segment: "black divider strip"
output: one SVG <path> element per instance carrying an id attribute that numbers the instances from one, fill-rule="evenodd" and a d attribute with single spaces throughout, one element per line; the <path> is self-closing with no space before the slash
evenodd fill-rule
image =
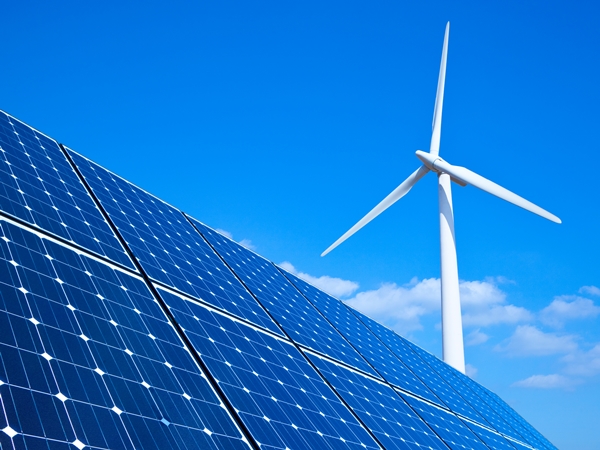
<path id="1" fill-rule="evenodd" d="M 234 420 L 248 442 L 254 450 L 260 450 L 260 447 L 237 413 L 225 394 L 222 390 L 181 327 L 176 320 L 154 285 L 150 277 L 148 276 L 114 223 L 102 206 L 99 200 L 63 145 L 59 144 L 61 149 L 84 185 L 109 225 L 132 260 L 147 286 L 161 307 L 181 339 L 190 350 L 190 354 L 205 374 L 208 380 Z"/>
<path id="2" fill-rule="evenodd" d="M 308 363 L 316 372 L 327 386 L 331 389 L 341 403 L 346 407 L 359 423 L 382 449 L 385 449 L 385 447 L 365 423 L 360 418 L 346 401 L 342 398 L 334 387 L 323 375 L 310 359 L 305 354 L 302 350 L 302 347 L 287 333 L 283 327 L 265 307 L 233 269 L 219 253 L 216 249 L 201 232 L 186 213 L 182 212 L 183 215 L 199 234 L 213 250 L 216 254 L 258 303 L 272 320 L 277 324 L 291 344 L 295 347 Z"/>
<path id="3" fill-rule="evenodd" d="M 364 356 L 365 360 L 382 379 L 384 385 L 388 386 L 401 401 L 405 401 L 397 394 L 396 390 L 400 390 L 409 394 L 429 404 L 434 405 L 432 402 L 416 394 L 410 392 L 388 381 Z M 305 299 L 320 313 L 323 318 L 333 326 L 346 341 L 351 348 L 354 348 L 362 357 L 362 355 L 338 329 L 335 326 L 332 322 L 327 319 L 321 312 L 299 288 L 294 284 L 292 280 L 285 275 L 284 270 L 280 269 L 277 265 L 273 264 L 276 268 Z M 447 446 L 446 442 L 436 432 L 423 417 L 421 417 L 415 409 L 409 404 L 405 402 L 410 409 L 416 416 L 420 417 L 433 434 L 439 437 L 440 441 Z M 363 323 L 368 332 L 369 330 L 379 341 L 379 338 Z M 440 407 L 436 403 L 435 407 Z M 396 357 L 394 353 L 391 354 Z"/>

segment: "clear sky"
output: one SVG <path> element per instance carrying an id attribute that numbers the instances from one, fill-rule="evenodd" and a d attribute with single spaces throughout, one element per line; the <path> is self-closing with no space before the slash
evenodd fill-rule
<path id="1" fill-rule="evenodd" d="M 326 288 L 440 356 L 439 251 L 436 178 L 429 174 L 410 194 L 325 258 L 318 255 L 419 166 L 414 150 L 428 150 L 444 26 L 451 22 L 446 92 L 440 154 L 451 163 L 468 167 L 558 215 L 564 222 L 559 226 L 471 187 L 453 187 L 466 342 L 466 359 L 473 377 L 499 394 L 561 449 L 598 449 L 600 445 L 600 196 L 597 171 L 600 44 L 599 9 L 593 2 L 441 2 L 256 1 L 252 2 L 40 2 L 22 1 L 3 4 L 0 85 L 1 108 L 203 221 L 251 244 L 257 252 L 278 263 L 286 262 Z"/>

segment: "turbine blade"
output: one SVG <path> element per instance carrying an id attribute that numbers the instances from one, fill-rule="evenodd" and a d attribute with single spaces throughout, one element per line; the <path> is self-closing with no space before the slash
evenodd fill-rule
<path id="1" fill-rule="evenodd" d="M 442 114 L 444 93 L 446 70 L 448 46 L 449 32 L 450 23 L 448 22 L 446 27 L 444 39 L 443 48 L 438 81 L 432 126 L 432 134 L 430 148 L 430 153 L 437 156 L 439 153 L 441 134 Z"/>
<path id="2" fill-rule="evenodd" d="M 357 223 L 343 235 L 321 254 L 322 257 L 330 252 L 367 224 L 376 217 L 409 192 L 414 185 L 430 170 L 424 166 L 422 166 L 414 172 L 385 198 L 374 208 Z"/>
<path id="3" fill-rule="evenodd" d="M 556 223 L 562 223 L 560 219 L 556 216 L 527 200 L 495 183 L 475 173 L 464 167 L 452 165 L 438 158 L 434 164 L 436 169 L 442 172 L 447 173 L 451 176 L 465 183 L 470 184 L 482 190 L 529 211 Z"/>

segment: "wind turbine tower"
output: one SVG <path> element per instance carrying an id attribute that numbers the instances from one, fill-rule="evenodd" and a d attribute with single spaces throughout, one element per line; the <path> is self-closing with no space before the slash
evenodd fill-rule
<path id="1" fill-rule="evenodd" d="M 460 297 L 454 225 L 454 218 L 451 187 L 451 181 L 463 186 L 471 185 L 556 223 L 562 223 L 559 218 L 525 199 L 464 167 L 451 165 L 439 156 L 444 90 L 448 47 L 449 29 L 450 24 L 448 22 L 445 32 L 433 119 L 431 140 L 429 153 L 417 149 L 416 155 L 423 164 L 374 208 L 321 254 L 323 257 L 408 193 L 413 186 L 425 175 L 431 171 L 438 175 L 438 184 L 440 235 L 442 333 L 443 360 L 461 372 L 465 373 L 465 366 Z"/>

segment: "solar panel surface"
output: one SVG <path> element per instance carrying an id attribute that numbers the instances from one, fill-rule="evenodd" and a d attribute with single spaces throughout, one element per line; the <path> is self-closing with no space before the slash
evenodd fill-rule
<path id="1" fill-rule="evenodd" d="M 276 449 L 425 448 L 555 449 L 550 442 L 494 394 L 376 322 L 119 177 L 6 114 L 0 114 L 0 149 L 4 161 L 0 171 L 0 447 L 13 449 L 230 448 Z"/>
<path id="2" fill-rule="evenodd" d="M 84 247 L 117 263 L 133 268 L 131 261 L 104 219 L 87 191 L 56 142 L 46 136 L 5 113 L 0 111 L 0 150 L 2 161 L 0 165 L 0 211 L 40 228 L 68 241 Z"/>
<path id="3" fill-rule="evenodd" d="M 305 346 L 343 362 L 375 376 L 378 376 L 364 359 L 342 336 L 306 299 L 296 288 L 292 286 L 273 264 L 237 243 L 226 237 L 221 235 L 198 221 L 194 221 L 195 225 L 256 297 L 288 334 L 296 341 Z"/>
<path id="4" fill-rule="evenodd" d="M 79 169 L 122 236 L 148 275 L 155 280 L 266 328 L 280 334 L 279 329 L 193 227 L 185 218 L 181 212 L 144 191 L 76 153 L 69 151 Z"/>
<path id="5" fill-rule="evenodd" d="M 306 297 L 340 332 L 387 381 L 403 389 L 434 402 L 440 401 L 375 335 L 371 332 L 345 304 L 312 286 L 304 281 L 280 268 L 280 270 Z"/>
<path id="6" fill-rule="evenodd" d="M 240 431 L 176 334 L 142 280 L 1 220 L 0 248 L 3 267 L 0 288 L 1 297 L 0 388 L 5 424 L 1 436 L 2 448 L 39 448 L 44 445 L 58 449 L 61 443 L 96 448 L 135 448 L 184 449 L 199 445 L 203 448 L 248 448 Z"/>

